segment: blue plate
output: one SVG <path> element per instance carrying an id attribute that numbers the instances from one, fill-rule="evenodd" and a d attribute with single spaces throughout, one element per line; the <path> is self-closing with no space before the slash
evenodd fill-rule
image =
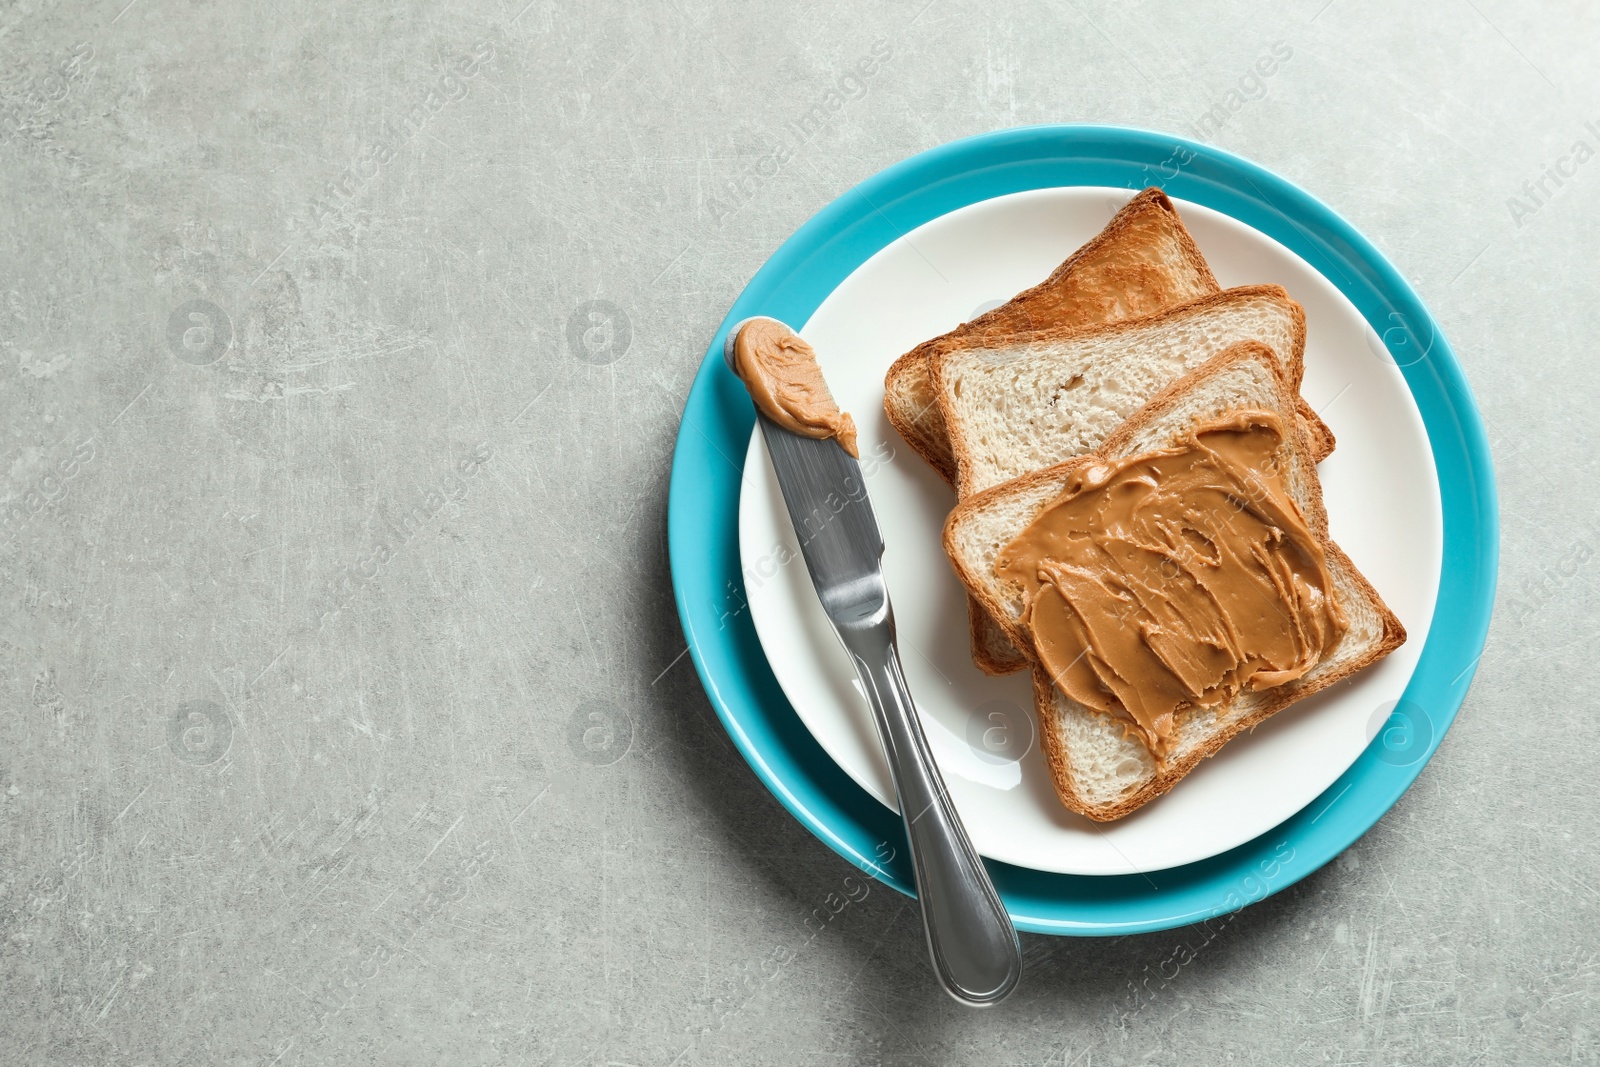
<path id="1" fill-rule="evenodd" d="M 1377 821 L 1416 778 L 1461 706 L 1486 640 L 1499 558 L 1497 497 L 1484 429 L 1458 363 L 1433 319 L 1407 283 L 1374 247 L 1331 209 L 1281 178 L 1234 155 L 1169 135 L 1105 126 L 1042 126 L 1000 131 L 955 142 L 915 156 L 871 178 L 827 206 L 783 244 L 750 282 L 713 338 L 686 404 L 674 454 L 669 503 L 669 549 L 675 595 L 690 653 L 718 716 L 757 776 L 804 825 L 855 866 L 906 893 L 914 888 L 899 817 L 856 785 L 825 753 L 801 722 L 776 683 L 745 606 L 737 537 L 742 462 L 755 420 L 749 398 L 720 358 L 729 326 L 758 313 L 801 326 L 836 286 L 882 247 L 934 218 L 972 203 L 1025 190 L 1066 186 L 1163 187 L 1169 194 L 1223 212 L 1278 240 L 1326 276 L 1363 314 L 1400 366 L 1426 426 L 1439 481 L 1444 524 L 1443 566 L 1434 617 L 1412 680 L 1384 728 L 1364 753 L 1321 797 L 1266 835 L 1205 861 L 1148 874 L 1098 877 L 1052 874 L 989 861 L 990 872 L 1018 927 L 1043 934 L 1116 935 L 1165 929 L 1227 913 L 1292 884 L 1331 860 Z"/>

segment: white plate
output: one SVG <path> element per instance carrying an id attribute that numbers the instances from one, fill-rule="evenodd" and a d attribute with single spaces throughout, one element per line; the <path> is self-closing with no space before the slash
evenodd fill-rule
<path id="1" fill-rule="evenodd" d="M 1041 280 L 1131 197 L 1129 190 L 1078 187 L 1024 192 L 973 204 L 927 223 L 880 251 L 839 285 L 803 328 L 838 402 L 856 418 L 866 480 L 886 545 L 884 567 L 894 606 L 905 673 L 948 787 L 979 852 L 996 860 L 1049 872 L 1098 875 L 1157 871 L 1219 854 L 1270 830 L 1318 796 L 1356 759 L 1402 694 L 1425 641 L 1441 573 L 1442 520 L 1436 474 L 1424 427 L 1404 380 L 1365 321 L 1340 292 L 1299 257 L 1268 237 L 1218 212 L 1179 200 L 1182 217 L 1223 287 L 1277 282 L 1305 307 L 1308 329 L 1303 394 L 1335 431 L 1338 448 L 1320 467 L 1332 534 L 1407 627 L 1408 642 L 1378 665 L 1277 715 L 1203 763 L 1169 794 L 1113 825 L 1096 824 L 1061 807 L 1035 742 L 1027 673 L 996 679 L 980 673 L 970 661 L 964 593 L 942 550 L 939 534 L 955 496 L 889 425 L 882 409 L 884 372 L 897 356 Z M 740 551 L 749 608 L 774 674 L 800 717 L 830 756 L 869 793 L 896 808 L 890 775 L 852 671 L 815 597 L 760 434 L 752 435 L 740 502 Z"/>

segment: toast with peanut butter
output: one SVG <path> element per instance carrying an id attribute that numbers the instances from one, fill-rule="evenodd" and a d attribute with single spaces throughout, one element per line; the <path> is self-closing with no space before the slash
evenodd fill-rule
<path id="1" fill-rule="evenodd" d="M 1105 228 L 1058 267 L 1044 282 L 1015 296 L 1011 301 L 919 346 L 897 359 L 886 376 L 884 406 L 889 421 L 909 444 L 953 486 L 957 483 L 957 464 L 933 385 L 932 362 L 945 353 L 1033 332 L 1082 329 L 1151 316 L 1220 291 L 1212 272 L 1168 197 L 1154 186 L 1138 194 L 1114 216 Z M 974 663 L 986 673 L 999 675 L 1024 669 L 1026 661 L 975 603 L 969 600 L 969 625 Z M 1334 449 L 1333 433 L 1302 403 L 1316 441 L 1319 461 Z"/>
<path id="2" fill-rule="evenodd" d="M 1297 414 L 1297 394 L 1277 352 L 1254 340 L 1234 345 L 1163 389 L 1087 454 L 981 490 L 958 504 L 946 526 L 943 543 L 964 585 L 1032 662 L 1041 749 L 1063 805 L 1099 822 L 1121 818 L 1163 794 L 1240 732 L 1382 658 L 1405 641 L 1405 629 L 1348 557 L 1330 540 L 1310 432 Z"/>

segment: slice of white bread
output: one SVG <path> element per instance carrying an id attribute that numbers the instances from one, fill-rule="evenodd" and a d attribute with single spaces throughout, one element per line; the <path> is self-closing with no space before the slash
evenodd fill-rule
<path id="1" fill-rule="evenodd" d="M 1403 626 L 1345 554 L 1328 537 L 1326 514 L 1307 431 L 1288 417 L 1296 409 L 1295 394 L 1274 353 L 1256 342 L 1238 344 L 1166 388 L 1110 435 L 1095 452 L 999 485 L 961 501 L 946 524 L 945 546 L 960 579 L 1020 648 L 1031 650 L 1021 591 L 995 576 L 996 555 L 1065 489 L 1069 475 L 1086 465 L 1143 454 L 1179 444 L 1197 423 L 1247 408 L 1278 412 L 1295 430 L 1282 444 L 1277 462 L 1290 492 L 1324 549 L 1335 596 L 1349 627 L 1332 652 L 1296 682 L 1259 692 L 1246 691 L 1220 707 L 1180 709 L 1168 760 L 1161 762 L 1115 718 L 1068 699 L 1041 668 L 1034 668 L 1034 694 L 1042 748 L 1057 794 L 1066 807 L 1101 822 L 1121 818 L 1171 789 L 1202 760 L 1238 734 L 1300 699 L 1333 684 L 1385 656 L 1405 641 Z"/>
<path id="2" fill-rule="evenodd" d="M 935 393 L 930 361 L 941 353 L 984 343 L 989 339 L 1040 330 L 1092 327 L 1151 316 L 1220 291 L 1219 285 L 1168 196 L 1152 186 L 1133 197 L 1096 236 L 1079 248 L 1042 283 L 1023 291 L 1004 304 L 912 349 L 894 362 L 885 376 L 885 412 L 892 426 L 949 484 L 956 485 L 956 462 Z M 1302 402 L 1302 413 L 1312 428 L 1318 462 L 1334 449 L 1333 432 Z"/>
<path id="3" fill-rule="evenodd" d="M 1184 226 L 1171 202 L 1159 189 L 1149 188 L 1137 195 L 1114 216 L 1104 229 L 1070 256 L 1046 280 L 950 332 L 922 343 L 895 361 L 886 375 L 884 408 L 889 421 L 907 442 L 953 486 L 956 479 L 955 461 L 934 394 L 929 361 L 933 354 L 980 342 L 987 338 L 1058 327 L 1087 327 L 1151 315 L 1221 290 L 1209 267 Z"/>
<path id="4" fill-rule="evenodd" d="M 958 495 L 963 499 L 984 489 L 1097 449 L 1122 422 L 1163 389 L 1233 345 L 1246 341 L 1261 341 L 1276 355 L 1293 392 L 1303 375 L 1304 311 L 1278 286 L 1250 286 L 1223 291 L 1157 316 L 1090 330 L 1048 331 L 988 340 L 986 344 L 940 354 L 932 363 L 936 391 L 958 466 Z M 1291 398 L 1291 419 L 1298 407 Z"/>

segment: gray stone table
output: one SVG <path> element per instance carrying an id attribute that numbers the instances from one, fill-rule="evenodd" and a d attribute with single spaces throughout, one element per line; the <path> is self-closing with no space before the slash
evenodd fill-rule
<path id="1" fill-rule="evenodd" d="M 1216 6 L 1173 3 L 648 3 L 103 0 L 68 5 L 16 0 L 0 9 L 0 1028 L 3 1064 L 1284 1064 L 1594 1064 L 1600 1061 L 1600 801 L 1596 798 L 1597 490 L 1600 17 L 1592 5 L 1318 0 Z M 1437 756 L 1396 808 L 1338 861 L 1224 926 L 1102 941 L 1025 937 L 1025 987 L 996 1011 L 961 1011 L 931 985 L 914 906 L 876 883 L 819 931 L 805 920 L 854 873 L 765 792 L 722 733 L 683 650 L 664 550 L 667 478 L 681 406 L 709 338 L 741 287 L 797 225 L 856 182 L 921 149 L 997 127 L 1052 121 L 1109 121 L 1196 136 L 1259 161 L 1336 207 L 1411 278 L 1456 347 L 1492 429 L 1505 529 L 1498 615 L 1472 693 Z M 876 71 L 776 174 L 757 164 L 799 118 L 876 48 Z M 631 328 L 568 343 L 573 314 L 595 299 L 618 307 Z M 1160 971 L 1160 995 L 1130 1011 L 1132 984 Z M 1249 74 L 1274 48 L 1289 53 L 1269 78 Z"/>

